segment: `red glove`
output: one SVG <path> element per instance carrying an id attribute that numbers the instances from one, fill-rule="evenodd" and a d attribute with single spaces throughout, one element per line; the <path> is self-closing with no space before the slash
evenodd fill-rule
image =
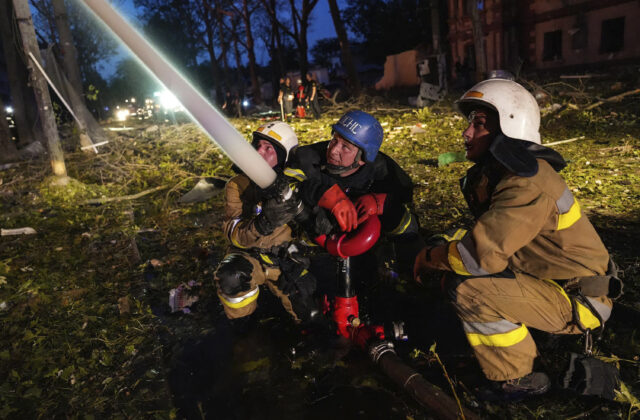
<path id="1" fill-rule="evenodd" d="M 343 232 L 348 232 L 356 228 L 358 223 L 358 215 L 354 205 L 337 184 L 335 184 L 327 190 L 319 200 L 318 205 L 323 208 L 330 210 L 333 215 L 339 224 Z"/>
<path id="2" fill-rule="evenodd" d="M 371 194 L 367 194 L 360 197 L 356 200 L 355 205 L 356 209 L 358 213 L 358 224 L 365 220 L 368 216 L 373 215 L 383 215 L 384 203 L 387 195 L 383 193 L 373 193 Z"/>

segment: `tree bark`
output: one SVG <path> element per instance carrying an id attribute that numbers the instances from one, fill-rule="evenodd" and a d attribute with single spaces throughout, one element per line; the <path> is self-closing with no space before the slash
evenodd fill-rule
<path id="1" fill-rule="evenodd" d="M 64 159 L 47 84 L 46 80 L 40 75 L 31 60 L 27 58 L 27 64 L 30 80 L 35 92 L 36 100 L 45 138 L 46 138 L 52 167 L 54 175 L 61 177 L 66 177 L 67 175 Z M 13 0 L 13 4 L 21 35 L 25 58 L 29 56 L 30 51 L 37 60 L 41 61 L 40 51 L 37 43 L 29 6 L 27 0 Z"/>
<path id="2" fill-rule="evenodd" d="M 246 47 L 248 56 L 250 77 L 252 85 L 253 101 L 257 104 L 262 104 L 261 89 L 260 84 L 258 79 L 256 66 L 257 66 L 254 48 L 254 41 L 251 26 L 251 14 L 249 7 L 248 0 L 242 0 L 242 13 L 241 15 L 243 19 L 245 27 Z"/>
<path id="3" fill-rule="evenodd" d="M 469 0 L 469 4 L 472 20 L 472 24 L 476 64 L 476 83 L 482 80 L 486 77 L 487 71 L 486 55 L 484 45 L 484 38 L 482 18 L 478 9 L 478 0 Z"/>
<path id="4" fill-rule="evenodd" d="M 63 0 L 52 0 L 55 21 L 60 43 L 59 44 L 64 69 L 67 77 L 72 87 L 81 95 L 83 91 L 82 80 L 77 60 L 77 53 L 73 39 L 67 15 L 67 11 Z M 84 101 L 81 97 L 80 99 L 84 104 Z"/>
<path id="5" fill-rule="evenodd" d="M 353 96 L 357 97 L 360 95 L 361 87 L 357 71 L 352 57 L 349 40 L 341 17 L 339 8 L 337 4 L 337 0 L 328 0 L 330 11 L 338 39 L 341 50 L 342 60 L 346 69 L 351 89 Z"/>
<path id="6" fill-rule="evenodd" d="M 27 83 L 25 68 L 21 64 L 22 62 L 15 47 L 21 43 L 18 34 L 13 32 L 13 6 L 11 1 L 0 3 L 0 38 L 2 38 L 3 47 L 12 102 L 11 104 L 14 110 L 14 116 L 18 137 L 18 145 L 25 146 L 33 142 L 35 138 L 31 123 L 28 117 L 28 111 L 30 103 L 25 96 Z"/>
<path id="7" fill-rule="evenodd" d="M 5 108 L 4 104 L 0 97 L 0 163 L 4 163 L 14 161 L 18 159 L 18 153 L 14 142 L 13 142 L 9 126 L 6 119 Z"/>

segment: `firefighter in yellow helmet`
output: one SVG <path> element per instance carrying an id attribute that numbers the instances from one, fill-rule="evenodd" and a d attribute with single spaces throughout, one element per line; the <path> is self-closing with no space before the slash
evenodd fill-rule
<path id="1" fill-rule="evenodd" d="M 231 245 L 225 257 L 216 270 L 215 281 L 218 295 L 228 319 L 244 318 L 256 310 L 261 285 L 266 285 L 280 300 L 286 311 L 290 313 L 296 322 L 308 320 L 316 315 L 317 310 L 311 297 L 315 289 L 315 278 L 307 271 L 303 260 L 295 257 L 299 253 L 289 224 L 300 210 L 300 203 L 294 200 L 284 201 L 266 197 L 264 192 L 244 174 L 239 174 L 228 181 L 225 191 L 225 211 L 223 229 Z M 253 146 L 268 164 L 281 176 L 289 155 L 298 145 L 297 136 L 288 124 L 281 122 L 270 122 L 258 128 L 253 134 Z"/>
<path id="2" fill-rule="evenodd" d="M 443 271 L 442 287 L 452 301 L 469 342 L 486 377 L 490 380 L 492 393 L 508 398 L 514 394 L 533 395 L 546 392 L 550 386 L 549 378 L 543 372 L 533 372 L 533 363 L 538 351 L 528 328 L 533 328 L 556 334 L 576 334 L 601 328 L 611 313 L 612 301 L 608 295 L 610 282 L 618 282 L 606 248 L 559 173 L 567 165 L 561 155 L 541 144 L 539 131 L 540 113 L 534 97 L 518 83 L 504 79 L 488 79 L 474 86 L 457 101 L 458 110 L 468 119 L 468 126 L 463 133 L 467 159 L 475 163 L 461 181 L 461 189 L 476 222 L 469 230 L 460 229 L 434 240 L 417 255 L 413 275 L 420 282 L 428 271 Z"/>

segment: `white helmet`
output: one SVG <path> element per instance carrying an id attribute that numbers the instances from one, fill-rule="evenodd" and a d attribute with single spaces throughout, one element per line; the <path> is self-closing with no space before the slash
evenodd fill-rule
<path id="1" fill-rule="evenodd" d="M 496 110 L 499 115 L 500 128 L 507 137 L 541 144 L 539 131 L 540 121 L 540 113 L 538 105 L 532 94 L 519 84 L 511 80 L 501 79 L 490 79 L 478 83 L 465 93 L 456 103 L 459 110 L 463 115 L 468 116 L 470 111 L 470 107 L 474 105 L 483 105 Z"/>
<path id="2" fill-rule="evenodd" d="M 286 123 L 279 121 L 271 122 L 262 125 L 253 132 L 253 139 L 254 141 L 262 139 L 267 140 L 284 150 L 285 154 L 285 161 L 287 160 L 291 151 L 298 146 L 298 140 L 296 135 L 292 128 Z"/>

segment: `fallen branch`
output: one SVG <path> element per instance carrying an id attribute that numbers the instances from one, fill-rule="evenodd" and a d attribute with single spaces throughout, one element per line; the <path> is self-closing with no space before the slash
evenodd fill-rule
<path id="1" fill-rule="evenodd" d="M 116 202 L 137 199 L 146 195 L 168 188 L 168 185 L 163 185 L 146 190 L 136 194 L 123 196 L 113 197 L 106 197 L 95 199 L 91 199 L 81 203 L 81 205 L 92 204 L 101 204 L 109 202 Z"/>
<path id="2" fill-rule="evenodd" d="M 549 146 L 567 143 L 583 139 L 586 137 L 584 136 L 580 136 L 578 137 L 572 138 L 564 140 L 548 143 L 543 144 L 543 146 Z"/>
<path id="3" fill-rule="evenodd" d="M 586 107 L 585 110 L 590 110 L 600 106 L 605 103 L 618 101 L 624 97 L 627 96 L 635 94 L 640 93 L 640 89 L 636 89 L 634 90 L 628 91 L 621 94 L 610 97 L 597 102 Z"/>

